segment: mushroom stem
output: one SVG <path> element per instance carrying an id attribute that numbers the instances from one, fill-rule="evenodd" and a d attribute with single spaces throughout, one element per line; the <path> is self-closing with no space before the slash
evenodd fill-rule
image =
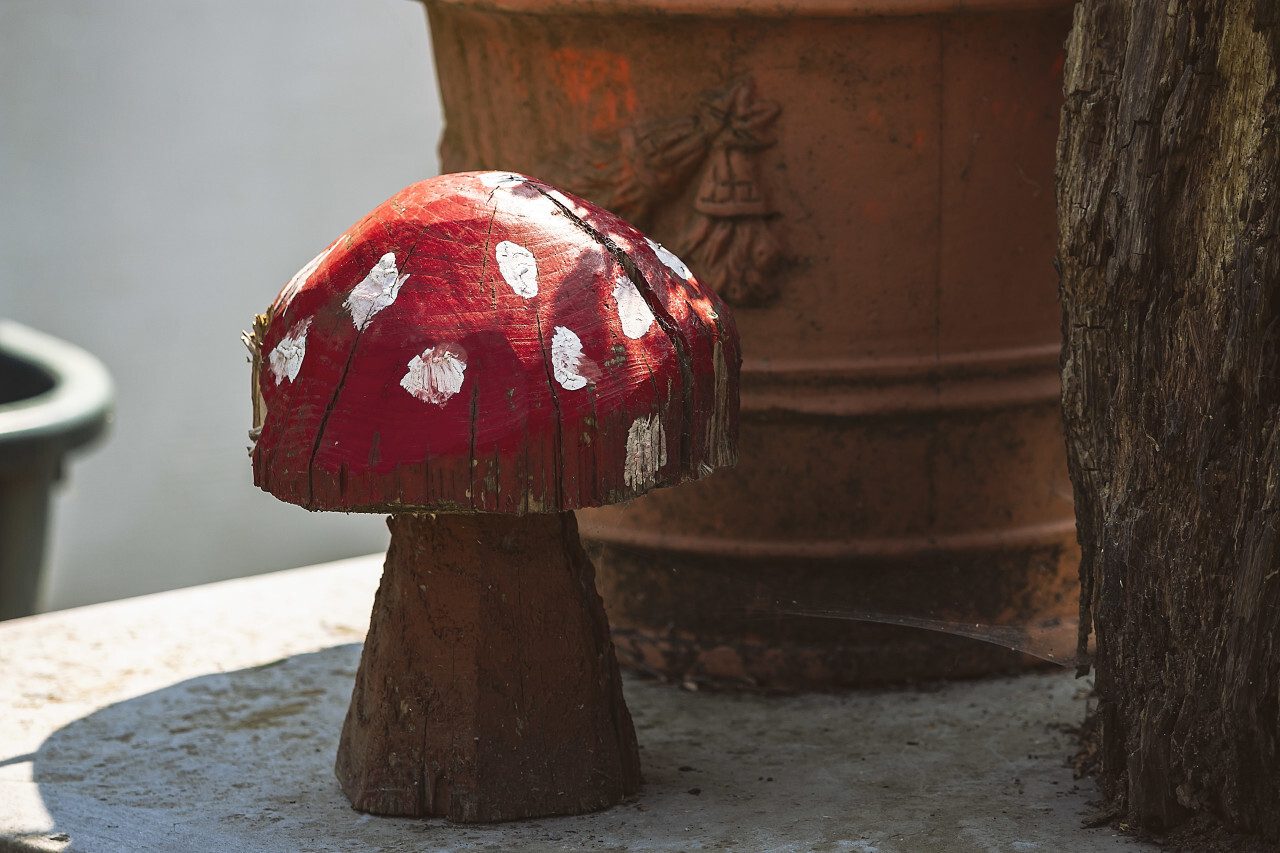
<path id="1" fill-rule="evenodd" d="M 355 809 L 384 815 L 442 816 L 461 823 L 583 813 L 607 807 L 638 790 L 641 779 L 635 734 L 626 706 L 603 605 L 594 585 L 594 568 L 582 548 L 572 512 L 515 516 L 496 514 L 399 514 L 387 519 L 392 537 L 338 751 L 336 774 Z"/>

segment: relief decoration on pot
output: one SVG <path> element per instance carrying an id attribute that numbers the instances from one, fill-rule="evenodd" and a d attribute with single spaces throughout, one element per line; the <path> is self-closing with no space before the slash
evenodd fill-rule
<path id="1" fill-rule="evenodd" d="M 681 198 L 696 181 L 692 216 L 671 246 L 701 278 L 735 307 L 763 306 L 778 294 L 774 276 L 785 257 L 776 229 L 777 214 L 771 205 L 760 165 L 760 154 L 777 143 L 774 126 L 782 108 L 778 103 L 756 97 L 753 79 L 745 77 L 724 88 L 702 93 L 695 113 L 621 128 L 616 140 L 590 140 L 582 150 L 543 164 L 540 170 L 553 182 L 614 212 L 645 231 L 653 230 L 657 209 Z"/>

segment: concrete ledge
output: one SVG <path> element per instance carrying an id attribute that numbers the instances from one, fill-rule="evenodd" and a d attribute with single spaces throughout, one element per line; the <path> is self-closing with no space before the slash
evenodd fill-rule
<path id="1" fill-rule="evenodd" d="M 927 853 L 931 851 L 1096 851 L 1157 849 L 1080 825 L 1093 786 L 1074 782 L 1064 761 L 1074 747 L 1064 729 L 1083 717 L 1082 683 L 1064 673 L 942 685 L 926 691 L 879 691 L 787 698 L 700 694 L 629 680 L 626 691 L 639 733 L 646 784 L 638 798 L 598 815 L 478 827 L 364 816 L 349 809 L 332 773 L 334 754 L 380 569 L 380 555 L 0 623 L 0 851 L 121 851 L 500 851 L 839 851 L 843 853 Z"/>

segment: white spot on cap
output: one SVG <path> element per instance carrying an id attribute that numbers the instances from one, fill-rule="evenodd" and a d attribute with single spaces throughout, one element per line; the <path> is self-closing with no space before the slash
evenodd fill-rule
<path id="1" fill-rule="evenodd" d="M 621 274 L 614 282 L 613 296 L 617 304 L 618 315 L 624 334 L 631 339 L 639 339 L 648 332 L 655 318 L 649 306 L 633 281 Z"/>
<path id="2" fill-rule="evenodd" d="M 531 298 L 538 294 L 538 271 L 534 255 L 527 249 L 510 241 L 502 241 L 496 246 L 495 253 L 500 271 L 504 279 L 512 288 L 515 293 L 525 298 Z"/>
<path id="3" fill-rule="evenodd" d="M 394 302 L 401 286 L 409 276 L 399 274 L 394 253 L 385 253 L 368 274 L 352 291 L 343 304 L 350 311 L 355 328 L 362 331 L 368 326 L 374 315 Z"/>
<path id="4" fill-rule="evenodd" d="M 635 489 L 648 489 L 656 484 L 656 472 L 667 463 L 666 435 L 659 417 L 656 413 L 648 417 L 642 416 L 634 421 L 628 432 L 623 476 L 626 486 Z"/>
<path id="5" fill-rule="evenodd" d="M 661 262 L 673 272 L 680 277 L 687 280 L 692 277 L 692 273 L 682 261 L 673 253 L 662 245 L 646 237 L 646 241 L 656 254 Z"/>
<path id="6" fill-rule="evenodd" d="M 551 345 L 551 359 L 554 378 L 567 390 L 580 390 L 588 384 L 588 378 L 582 374 L 584 358 L 581 340 L 574 332 L 563 326 L 556 326 Z"/>
<path id="7" fill-rule="evenodd" d="M 518 174 L 506 172 L 495 172 L 482 173 L 478 175 L 478 179 L 483 185 L 493 188 L 512 187 L 525 182 L 526 178 Z"/>
<path id="8" fill-rule="evenodd" d="M 306 284 L 310 277 L 337 245 L 336 241 L 316 256 L 296 273 L 281 291 L 276 301 L 276 310 L 278 314 L 286 309 L 295 296 Z"/>
<path id="9" fill-rule="evenodd" d="M 276 385 L 280 385 L 286 377 L 291 383 L 296 379 L 305 356 L 306 337 L 313 318 L 308 318 L 295 324 L 270 353 L 268 359 L 270 369 L 275 379 Z"/>
<path id="10" fill-rule="evenodd" d="M 441 344 L 426 350 L 409 361 L 407 374 L 400 380 L 400 385 L 413 396 L 421 401 L 443 406 L 447 400 L 459 392 L 463 384 L 466 365 L 466 352 L 459 344 Z"/>

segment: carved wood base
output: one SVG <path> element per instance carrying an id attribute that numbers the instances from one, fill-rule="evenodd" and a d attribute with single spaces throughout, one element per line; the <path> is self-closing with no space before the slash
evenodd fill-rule
<path id="1" fill-rule="evenodd" d="M 355 809 L 384 815 L 443 816 L 455 821 L 480 822 L 583 813 L 608 807 L 637 790 L 641 781 L 636 741 L 591 563 L 581 548 L 573 513 L 515 516 L 491 514 L 391 516 L 392 538 L 338 752 L 336 774 Z"/>

